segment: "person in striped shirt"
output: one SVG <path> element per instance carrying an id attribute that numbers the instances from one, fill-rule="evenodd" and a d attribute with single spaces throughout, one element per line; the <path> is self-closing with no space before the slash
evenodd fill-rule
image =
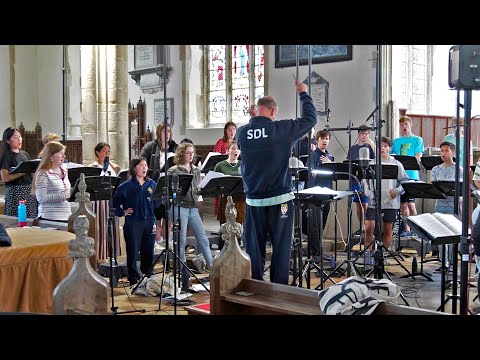
<path id="1" fill-rule="evenodd" d="M 68 178 L 68 170 L 64 167 L 63 163 L 65 159 L 65 146 L 58 142 L 53 141 L 46 144 L 43 149 L 40 163 L 35 173 L 31 193 L 35 195 L 38 202 L 38 219 L 67 222 L 71 213 L 71 209 L 68 200 L 70 197 L 71 184 Z"/>

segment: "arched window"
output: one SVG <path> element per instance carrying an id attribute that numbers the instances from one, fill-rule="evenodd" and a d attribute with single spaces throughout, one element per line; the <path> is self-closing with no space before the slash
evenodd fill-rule
<path id="1" fill-rule="evenodd" d="M 257 99 L 264 95 L 264 79 L 265 75 L 264 58 L 264 45 L 210 45 L 206 46 L 208 57 L 208 113 L 207 125 L 223 124 L 229 121 L 233 121 L 238 124 L 246 123 L 250 117 L 248 112 L 250 105 L 254 105 Z"/>

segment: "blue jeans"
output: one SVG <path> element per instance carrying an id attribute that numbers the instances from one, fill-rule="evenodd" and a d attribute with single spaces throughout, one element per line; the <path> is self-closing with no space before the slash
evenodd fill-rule
<path id="1" fill-rule="evenodd" d="M 207 236 L 199 213 L 198 208 L 190 208 L 180 207 L 180 252 L 179 256 L 181 261 L 185 264 L 186 260 L 185 252 L 186 242 L 187 226 L 189 226 L 197 241 L 198 250 L 202 253 L 206 261 L 207 266 L 211 269 L 213 261 L 213 257 L 209 245 L 209 241 Z M 189 284 L 189 273 L 188 268 L 182 267 L 182 288 L 188 288 Z M 174 219 L 176 219 L 178 215 L 176 207 L 175 210 Z"/>

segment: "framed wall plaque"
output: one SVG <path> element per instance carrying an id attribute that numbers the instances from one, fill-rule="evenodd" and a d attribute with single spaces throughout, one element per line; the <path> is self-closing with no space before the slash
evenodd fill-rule
<path id="1" fill-rule="evenodd" d="M 154 102 L 154 120 L 155 126 L 159 124 L 164 122 L 165 118 L 165 112 L 164 99 L 155 99 Z M 166 99 L 167 103 L 167 122 L 170 126 L 171 128 L 174 124 L 174 99 L 172 98 L 168 98 Z"/>
<path id="2" fill-rule="evenodd" d="M 352 45 L 311 45 L 312 64 L 335 62 L 352 60 Z M 275 45 L 275 68 L 296 66 L 296 59 L 297 45 Z M 308 65 L 308 45 L 298 45 L 299 47 L 298 51 L 299 65 Z"/>

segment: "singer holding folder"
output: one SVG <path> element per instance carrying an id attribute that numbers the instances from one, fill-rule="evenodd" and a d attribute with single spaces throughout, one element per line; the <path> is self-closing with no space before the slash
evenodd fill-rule
<path id="1" fill-rule="evenodd" d="M 262 280 L 265 266 L 266 242 L 269 234 L 272 245 L 272 257 L 270 269 L 270 281 L 288 285 L 294 217 L 292 182 L 288 167 L 293 145 L 317 123 L 317 113 L 311 97 L 307 92 L 308 88 L 306 84 L 296 81 L 295 85 L 300 101 L 302 111 L 301 118 L 276 121 L 278 106 L 273 97 L 265 96 L 257 100 L 257 114 L 250 119 L 249 123 L 239 128 L 237 134 L 237 139 L 242 155 L 241 171 L 246 195 L 246 206 L 244 232 L 246 251 L 250 256 L 253 279 Z"/>
<path id="2" fill-rule="evenodd" d="M 18 213 L 18 205 L 20 200 L 26 200 L 27 214 L 28 219 L 37 217 L 37 205 L 35 196 L 31 194 L 32 174 L 26 173 L 10 174 L 9 169 L 16 166 L 25 161 L 31 160 L 29 154 L 21 149 L 23 140 L 19 130 L 15 128 L 9 127 L 3 133 L 0 155 L 0 172 L 2 180 L 5 182 L 5 203 L 4 214 L 17 217 Z"/>
<path id="3" fill-rule="evenodd" d="M 109 259 L 108 227 L 109 209 L 109 200 L 98 200 L 93 202 L 92 203 L 92 211 L 96 214 L 97 244 L 96 252 L 97 258 L 100 261 Z M 116 176 L 121 169 L 121 167 L 110 160 L 111 148 L 109 144 L 105 142 L 100 142 L 95 146 L 94 150 L 97 160 L 88 166 L 93 167 L 102 168 L 101 176 Z M 115 241 L 115 245 L 112 244 L 112 248 L 116 249 L 116 256 L 120 256 L 121 254 L 119 218 L 114 217 L 113 236 L 113 241 Z"/>
<path id="4" fill-rule="evenodd" d="M 71 208 L 69 202 L 71 186 L 68 176 L 68 171 L 63 164 L 65 157 L 65 147 L 62 143 L 52 141 L 46 144 L 41 152 L 42 156 L 37 170 L 34 175 L 34 179 L 32 187 L 32 194 L 35 194 L 38 204 L 38 218 L 42 220 L 47 220 L 67 222 L 71 212 Z"/>

